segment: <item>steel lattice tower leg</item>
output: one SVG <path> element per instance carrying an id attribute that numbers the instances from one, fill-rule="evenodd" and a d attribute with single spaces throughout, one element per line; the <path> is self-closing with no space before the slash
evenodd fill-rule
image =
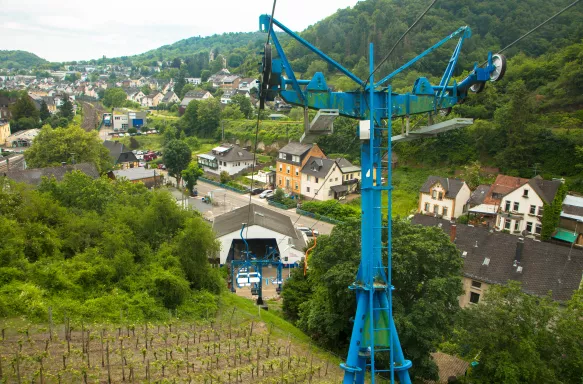
<path id="1" fill-rule="evenodd" d="M 361 227 L 361 260 L 355 283 L 350 288 L 356 290 L 357 309 L 354 319 L 353 329 L 347 359 L 341 366 L 345 371 L 343 384 L 363 384 L 368 366 L 371 371 L 371 383 L 375 384 L 375 374 L 382 372 L 390 374 L 392 384 L 396 373 L 401 384 L 411 384 L 408 370 L 412 365 L 410 361 L 405 360 L 392 316 L 391 251 L 391 202 L 392 186 L 391 161 L 391 118 L 388 119 L 388 126 L 383 128 L 374 105 L 374 70 L 373 45 L 371 42 L 369 54 L 370 71 L 368 100 L 363 100 L 361 107 L 365 113 L 367 109 L 370 122 L 370 140 L 363 140 L 361 147 L 362 194 L 361 199 L 362 216 Z M 391 362 L 395 362 L 387 369 L 375 369 L 375 354 L 389 352 Z M 382 191 L 387 191 L 388 196 L 387 213 L 387 226 L 382 227 Z M 382 160 L 383 150 L 387 155 L 387 186 L 381 186 Z M 382 249 L 387 251 L 388 263 L 385 267 L 382 260 Z M 387 246 L 383 246 L 382 241 L 383 229 L 388 235 Z M 391 106 L 391 88 L 387 93 L 388 101 L 387 105 Z M 388 115 L 392 116 L 392 111 L 388 111 Z"/>

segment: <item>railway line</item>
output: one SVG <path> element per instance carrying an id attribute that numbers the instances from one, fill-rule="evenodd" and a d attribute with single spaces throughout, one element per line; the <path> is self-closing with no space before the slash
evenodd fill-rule
<path id="1" fill-rule="evenodd" d="M 99 102 L 89 102 L 81 101 L 84 117 L 82 124 L 82 128 L 87 131 L 94 130 L 98 128 L 101 120 L 101 117 L 105 110 Z"/>

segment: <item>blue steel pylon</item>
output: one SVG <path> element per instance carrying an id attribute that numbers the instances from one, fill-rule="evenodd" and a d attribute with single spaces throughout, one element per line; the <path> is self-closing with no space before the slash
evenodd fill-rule
<path id="1" fill-rule="evenodd" d="M 361 166 L 362 170 L 361 201 L 362 214 L 361 223 L 361 260 L 355 283 L 350 288 L 356 291 L 357 308 L 347 360 L 341 366 L 345 371 L 343 384 L 364 384 L 367 367 L 370 367 L 371 383 L 375 383 L 376 373 L 382 372 L 389 373 L 393 384 L 396 372 L 401 384 L 411 384 L 408 370 L 412 365 L 411 361 L 405 359 L 394 323 L 392 312 L 391 257 L 391 230 L 392 226 L 391 211 L 392 194 L 391 145 L 392 130 L 391 121 L 392 111 L 377 112 L 374 102 L 374 65 L 373 44 L 370 43 L 369 62 L 370 69 L 368 95 L 368 115 L 370 127 L 370 139 L 362 142 L 361 149 Z M 378 370 L 375 365 L 375 354 L 389 352 L 390 367 Z M 382 208 L 381 203 L 383 190 L 388 193 L 387 216 L 387 226 L 382 226 Z M 382 152 L 387 154 L 388 163 L 387 172 L 387 186 L 381 183 L 382 169 Z M 386 266 L 382 265 L 382 249 L 386 249 L 388 262 Z M 382 232 L 384 228 L 388 236 L 386 247 L 382 245 Z M 390 85 L 386 93 L 388 99 L 386 105 L 392 105 L 391 98 L 392 94 Z M 381 115 L 388 116 L 386 128 L 380 125 Z"/>

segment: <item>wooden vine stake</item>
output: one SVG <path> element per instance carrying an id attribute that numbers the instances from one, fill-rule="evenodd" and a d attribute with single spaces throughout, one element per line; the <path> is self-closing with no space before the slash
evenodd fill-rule
<path id="1" fill-rule="evenodd" d="M 107 341 L 106 348 L 106 356 L 107 368 L 108 380 L 108 384 L 110 384 L 112 383 L 111 378 L 110 364 L 109 357 L 109 341 Z"/>

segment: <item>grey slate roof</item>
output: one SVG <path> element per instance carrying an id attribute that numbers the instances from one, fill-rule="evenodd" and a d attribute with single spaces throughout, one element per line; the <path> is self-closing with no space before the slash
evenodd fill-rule
<path id="1" fill-rule="evenodd" d="M 487 195 L 487 194 L 491 187 L 491 185 L 480 185 L 472 192 L 468 202 L 472 207 L 475 206 L 482 204 Z"/>
<path id="2" fill-rule="evenodd" d="M 231 211 L 215 218 L 212 226 L 217 238 L 241 229 L 243 223 L 247 223 L 247 226 L 257 225 L 287 236 L 292 238 L 296 249 L 301 250 L 306 244 L 304 236 L 294 227 L 291 218 L 288 216 L 265 207 L 254 204 L 250 204 Z"/>
<path id="3" fill-rule="evenodd" d="M 336 161 L 342 173 L 360 172 L 361 168 L 358 166 L 356 166 L 349 162 L 347 159 L 343 158 L 337 158 Z"/>
<path id="4" fill-rule="evenodd" d="M 304 144 L 297 142 L 291 142 L 279 150 L 279 152 L 300 156 L 307 152 L 311 149 L 313 145 L 311 144 Z"/>
<path id="5" fill-rule="evenodd" d="M 465 181 L 459 179 L 438 177 L 439 176 L 429 176 L 428 178 L 421 188 L 419 192 L 425 193 L 429 193 L 431 188 L 434 184 L 438 182 L 442 185 L 446 192 L 445 197 L 452 199 L 456 197 L 458 193 L 461 189 Z"/>
<path id="6" fill-rule="evenodd" d="M 162 100 L 163 103 L 165 103 L 169 102 L 171 98 L 175 95 L 175 93 L 171 91 L 170 91 L 166 93 L 166 94 Z"/>
<path id="7" fill-rule="evenodd" d="M 231 148 L 227 151 L 221 155 L 215 154 L 211 151 L 206 154 L 214 157 L 218 160 L 227 161 L 225 162 L 244 161 L 253 160 L 254 157 L 252 153 L 234 144 L 224 144 L 219 147 Z"/>
<path id="8" fill-rule="evenodd" d="M 543 180 L 541 176 L 536 176 L 528 181 L 528 183 L 535 191 L 544 202 L 548 204 L 552 203 L 559 188 L 562 182 L 558 180 Z"/>
<path id="9" fill-rule="evenodd" d="M 80 171 L 94 179 L 99 178 L 99 173 L 96 167 L 93 163 L 78 163 L 80 164 L 69 165 L 58 167 L 33 168 L 22 170 L 13 170 L 3 173 L 6 177 L 17 182 L 21 182 L 36 186 L 40 184 L 43 177 L 55 177 L 56 181 L 61 181 L 65 175 L 65 174 L 76 170 Z"/>
<path id="10" fill-rule="evenodd" d="M 110 152 L 110 156 L 114 164 L 126 162 L 137 162 L 138 160 L 133 152 L 126 150 L 125 146 L 121 143 L 114 141 L 105 140 L 103 144 Z"/>
<path id="11" fill-rule="evenodd" d="M 566 301 L 572 296 L 573 292 L 578 289 L 582 280 L 583 270 L 583 250 L 545 242 L 540 242 L 525 237 L 522 258 L 519 265 L 523 267 L 522 272 L 517 272 L 517 268 L 513 266 L 516 255 L 518 236 L 497 232 L 491 232 L 486 228 L 469 226 L 458 224 L 456 230 L 456 244 L 461 253 L 467 252 L 464 260 L 463 273 L 466 277 L 492 284 L 504 284 L 511 280 L 520 281 L 524 292 L 538 296 L 543 296 L 552 290 L 552 299 L 559 301 Z M 450 234 L 452 224 L 446 220 L 438 219 L 434 217 L 418 214 L 412 219 L 412 223 L 427 226 L 437 226 L 441 223 L 441 228 L 446 234 Z M 483 265 L 486 257 L 490 259 L 489 265 Z M 568 259 L 571 251 L 571 260 Z"/>
<path id="12" fill-rule="evenodd" d="M 303 173 L 307 175 L 311 175 L 318 178 L 325 178 L 336 163 L 335 160 L 328 159 L 311 156 L 307 161 L 301 171 Z"/>

